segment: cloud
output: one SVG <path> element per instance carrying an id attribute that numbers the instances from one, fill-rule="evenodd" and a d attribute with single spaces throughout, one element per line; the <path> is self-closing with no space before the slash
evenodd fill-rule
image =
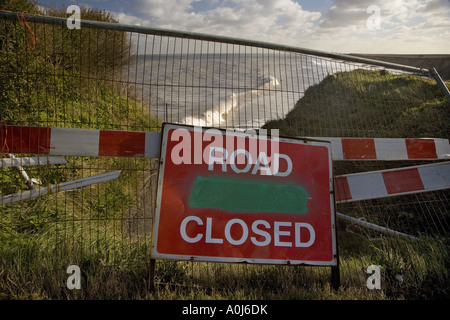
<path id="1" fill-rule="evenodd" d="M 373 10 L 368 11 L 368 8 L 378 8 L 381 17 L 385 23 L 392 23 L 407 20 L 413 10 L 417 5 L 417 0 L 334 0 L 332 5 L 328 12 L 324 15 L 319 24 L 319 27 L 326 28 L 337 28 L 358 26 L 359 27 L 365 27 L 367 20 L 374 12 Z"/>
<path id="2" fill-rule="evenodd" d="M 334 0 L 333 4 L 326 14 L 324 15 L 319 24 L 319 27 L 324 28 L 333 28 L 350 27 L 361 23 L 367 19 L 366 8 L 374 3 L 370 3 L 364 4 L 365 1 L 348 1 Z M 367 2 L 373 2 L 372 0 Z"/>
<path id="3" fill-rule="evenodd" d="M 125 24 L 141 26 L 149 26 L 152 22 L 148 19 L 139 18 L 139 17 L 121 12 L 117 13 L 115 12 L 111 12 L 114 16 L 120 23 Z"/>
<path id="4" fill-rule="evenodd" d="M 304 9 L 298 1 L 290 0 L 216 0 L 212 2 L 207 0 L 131 0 L 123 2 L 126 8 L 113 14 L 122 23 L 204 33 L 285 44 L 321 50 L 343 52 L 378 53 L 449 53 L 449 47 L 446 40 L 450 31 L 450 0 L 333 0 L 328 10 L 322 13 Z M 367 22 L 373 13 L 366 11 L 371 4 L 380 8 L 380 29 L 368 29 Z"/>
<path id="5" fill-rule="evenodd" d="M 437 19 L 444 18 L 448 20 L 450 17 L 450 0 L 334 0 L 330 9 L 322 17 L 319 23 L 319 28 L 341 28 L 364 27 L 371 13 L 366 12 L 370 5 L 379 8 L 381 21 L 385 28 L 393 28 L 401 26 L 412 26 L 420 23 L 427 22 L 431 23 Z"/>
<path id="6" fill-rule="evenodd" d="M 321 14 L 304 10 L 297 2 L 290 0 L 219 0 L 214 7 L 209 4 L 207 9 L 194 12 L 194 6 L 202 5 L 200 0 L 131 0 L 129 7 L 140 14 L 134 14 L 122 12 L 114 13 L 120 22 L 124 23 L 144 25 L 181 30 L 200 32 L 229 36 L 235 36 L 265 41 L 270 40 L 285 41 L 292 37 L 304 34 L 311 33 L 316 21 L 320 18 Z"/>
<path id="7" fill-rule="evenodd" d="M 419 5 L 417 9 L 417 12 L 430 16 L 431 15 L 445 16 L 449 17 L 450 15 L 450 1 L 448 0 L 431 0 L 426 2 Z"/>
<path id="8" fill-rule="evenodd" d="M 316 45 L 321 46 L 326 42 L 343 52 L 386 53 L 449 53 L 450 47 L 445 39 L 450 27 L 450 1 L 446 0 L 334 0 L 329 10 L 321 17 L 312 39 Z M 375 5 L 379 10 L 379 28 L 368 28 L 368 23 L 375 11 L 367 11 L 368 7 Z"/>

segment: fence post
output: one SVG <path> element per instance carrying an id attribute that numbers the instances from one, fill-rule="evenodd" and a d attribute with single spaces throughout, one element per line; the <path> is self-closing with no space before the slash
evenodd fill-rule
<path id="1" fill-rule="evenodd" d="M 441 90 L 445 95 L 448 101 L 450 102 L 450 93 L 449 89 L 448 89 L 440 76 L 435 68 L 431 68 L 433 69 L 430 69 L 430 72 L 437 83 Z"/>

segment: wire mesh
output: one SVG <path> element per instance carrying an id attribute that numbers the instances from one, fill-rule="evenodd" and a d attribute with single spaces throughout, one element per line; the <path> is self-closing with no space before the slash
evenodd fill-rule
<path id="1" fill-rule="evenodd" d="M 163 122 L 238 129 L 277 128 L 281 135 L 319 137 L 422 137 L 449 138 L 448 105 L 434 82 L 421 75 L 380 66 L 286 50 L 223 42 L 163 34 L 149 29 L 146 33 L 118 30 L 114 24 L 102 28 L 84 27 L 78 30 L 70 30 L 58 20 L 48 19 L 45 24 L 4 17 L 0 21 L 0 86 L 2 90 L 0 105 L 2 128 L 13 125 L 141 131 L 160 131 Z M 85 297 L 96 297 L 102 291 L 101 282 L 88 279 L 103 279 L 107 297 L 126 297 L 131 288 L 135 297 L 146 290 L 158 159 L 67 156 L 67 164 L 29 167 L 24 168 L 37 187 L 83 178 L 115 170 L 122 170 L 120 179 L 1 207 L 0 223 L 3 266 L 25 254 L 30 264 L 36 265 L 48 260 L 47 276 L 60 285 L 67 275 L 61 269 L 73 264 L 91 272 L 84 275 Z M 383 264 L 386 279 L 405 273 L 409 291 L 419 295 L 423 286 L 439 296 L 448 277 L 449 191 L 445 190 L 391 198 L 339 204 L 336 211 L 408 234 L 423 237 L 421 242 L 386 236 L 354 224 L 339 221 L 339 246 L 343 284 L 365 287 L 365 273 L 360 270 L 372 264 Z M 320 268 L 257 266 L 158 261 L 156 282 L 175 286 L 208 287 L 217 290 L 239 290 L 254 297 L 269 288 L 277 292 L 303 286 L 312 279 L 320 283 L 327 282 L 328 272 Z M 426 162 L 338 161 L 334 163 L 335 175 L 402 167 Z M 27 189 L 14 167 L 0 169 L 0 188 L 2 196 Z M 45 294 L 60 297 L 73 295 L 57 285 Z M 111 277 L 132 283 L 119 289 L 112 284 Z M 2 295 L 12 294 L 18 289 L 4 284 Z M 426 258 L 420 253 L 430 249 L 440 253 Z M 398 287 L 390 284 L 388 293 L 395 297 Z M 2 143 L 2 155 L 9 154 L 8 146 Z M 45 283 L 42 275 L 32 279 L 38 283 Z M 124 275 L 121 268 L 133 271 Z"/>

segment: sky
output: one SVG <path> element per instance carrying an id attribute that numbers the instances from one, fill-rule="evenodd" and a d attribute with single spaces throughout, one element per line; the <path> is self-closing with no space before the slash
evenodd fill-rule
<path id="1" fill-rule="evenodd" d="M 411 54 L 450 54 L 450 0 L 79 0 L 37 0 L 42 7 L 78 5 L 110 11 L 120 23 L 184 31 L 196 32 L 254 40 L 338 53 Z"/>

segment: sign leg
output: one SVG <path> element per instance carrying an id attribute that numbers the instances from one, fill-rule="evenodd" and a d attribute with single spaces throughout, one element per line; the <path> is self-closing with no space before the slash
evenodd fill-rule
<path id="1" fill-rule="evenodd" d="M 149 284 L 148 289 L 153 292 L 155 289 L 155 270 L 156 260 L 154 259 L 150 259 L 149 272 Z"/>
<path id="2" fill-rule="evenodd" d="M 339 266 L 332 266 L 331 269 L 331 280 L 333 288 L 333 289 L 337 291 L 339 289 L 340 285 L 340 273 Z"/>

